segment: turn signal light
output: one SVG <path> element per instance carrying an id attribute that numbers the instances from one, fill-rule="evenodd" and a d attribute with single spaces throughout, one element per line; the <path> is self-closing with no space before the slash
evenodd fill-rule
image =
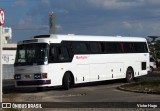
<path id="1" fill-rule="evenodd" d="M 47 73 L 42 73 L 42 78 L 47 78 Z"/>

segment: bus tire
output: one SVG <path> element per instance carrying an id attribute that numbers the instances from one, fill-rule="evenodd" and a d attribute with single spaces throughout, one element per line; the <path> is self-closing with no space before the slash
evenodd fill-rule
<path id="1" fill-rule="evenodd" d="M 66 72 L 63 78 L 63 87 L 66 91 L 67 90 L 70 88 L 71 88 L 73 81 L 73 80 L 70 73 L 68 72 Z"/>
<path id="2" fill-rule="evenodd" d="M 129 67 L 126 72 L 126 81 L 130 83 L 131 82 L 133 81 L 134 77 L 134 73 L 133 69 Z"/>

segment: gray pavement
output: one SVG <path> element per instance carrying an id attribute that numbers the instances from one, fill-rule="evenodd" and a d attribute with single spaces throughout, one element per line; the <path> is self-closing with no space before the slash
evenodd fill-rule
<path id="1" fill-rule="evenodd" d="M 62 89 L 61 87 L 57 87 L 45 88 L 45 92 L 37 92 L 35 88 L 14 88 L 14 81 L 12 80 L 4 80 L 3 83 L 3 96 L 4 102 L 53 102 L 57 103 L 58 102 L 63 103 L 67 102 L 74 103 L 78 103 L 76 102 L 83 104 L 87 102 L 88 102 L 89 106 L 91 102 L 95 102 L 94 104 L 96 107 L 96 103 L 107 103 L 116 102 L 120 103 L 139 102 L 154 102 L 159 103 L 160 101 L 160 95 L 142 93 L 138 93 L 123 91 L 117 89 L 117 87 L 125 83 L 125 81 L 123 80 L 116 80 L 101 82 L 96 83 L 82 84 L 76 85 L 76 87 L 67 91 Z M 104 110 L 108 111 L 112 110 L 119 111 L 126 110 L 139 111 L 148 111 L 152 110 L 155 111 L 158 109 L 150 109 L 150 110 L 142 108 L 138 108 L 138 110 L 136 108 L 128 109 L 120 108 L 122 109 L 112 108 L 114 109 L 94 108 L 85 108 L 81 109 L 77 108 L 73 108 L 74 110 L 79 111 L 89 111 L 87 110 L 93 111 L 98 110 L 102 111 Z M 155 73 L 157 74 L 148 74 L 147 76 L 141 77 L 138 80 L 155 78 L 160 77 L 160 74 Z M 66 108 L 64 109 L 59 109 L 58 107 L 57 111 L 62 110 L 67 110 Z M 45 110 L 49 111 L 52 109 L 47 109 Z"/>

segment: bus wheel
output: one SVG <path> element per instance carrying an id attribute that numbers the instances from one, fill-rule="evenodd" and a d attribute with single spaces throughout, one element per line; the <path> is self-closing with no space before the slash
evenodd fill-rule
<path id="1" fill-rule="evenodd" d="M 64 76 L 63 79 L 63 87 L 66 91 L 67 90 L 72 86 L 72 78 L 70 74 L 70 73 L 67 72 Z"/>
<path id="2" fill-rule="evenodd" d="M 43 87 L 37 87 L 36 90 L 37 88 L 37 92 L 42 92 L 43 91 Z"/>
<path id="3" fill-rule="evenodd" d="M 132 68 L 128 68 L 126 72 L 126 78 L 127 82 L 132 82 L 134 77 L 134 73 Z"/>

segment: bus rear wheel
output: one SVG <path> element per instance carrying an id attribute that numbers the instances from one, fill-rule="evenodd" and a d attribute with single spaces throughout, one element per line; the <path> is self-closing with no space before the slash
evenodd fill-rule
<path id="1" fill-rule="evenodd" d="M 73 79 L 70 73 L 67 72 L 64 76 L 63 79 L 63 87 L 66 91 L 67 90 L 73 86 Z"/>
<path id="2" fill-rule="evenodd" d="M 134 73 L 132 68 L 128 68 L 126 72 L 126 81 L 130 83 L 131 82 L 133 81 L 134 77 Z"/>

